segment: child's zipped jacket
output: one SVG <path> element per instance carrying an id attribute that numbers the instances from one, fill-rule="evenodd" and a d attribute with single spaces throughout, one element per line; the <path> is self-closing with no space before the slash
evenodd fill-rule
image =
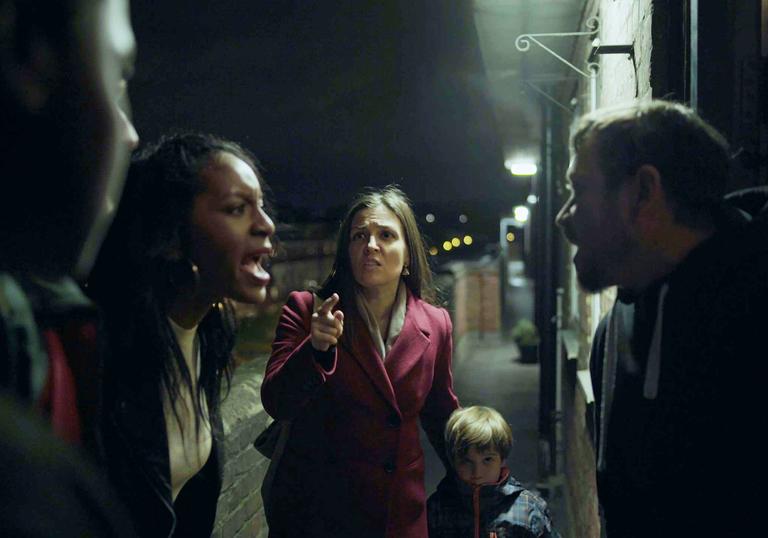
<path id="1" fill-rule="evenodd" d="M 515 479 L 509 475 L 508 469 L 503 468 L 499 483 L 473 487 L 461 481 L 455 474 L 451 473 L 440 482 L 435 493 L 428 499 L 428 513 L 429 535 L 433 538 L 485 538 L 538 537 L 555 538 L 559 536 L 553 529 L 547 505 L 545 501 L 525 488 Z"/>

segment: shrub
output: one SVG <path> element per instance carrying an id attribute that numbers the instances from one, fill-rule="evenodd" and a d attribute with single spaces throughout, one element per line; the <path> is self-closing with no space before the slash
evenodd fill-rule
<path id="1" fill-rule="evenodd" d="M 512 337 L 519 346 L 535 346 L 539 344 L 540 340 L 538 331 L 535 325 L 529 319 L 520 319 L 515 325 L 512 330 L 511 335 Z"/>

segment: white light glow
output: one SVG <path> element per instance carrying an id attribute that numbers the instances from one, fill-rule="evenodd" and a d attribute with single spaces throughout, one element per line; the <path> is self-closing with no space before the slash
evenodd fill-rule
<path id="1" fill-rule="evenodd" d="M 538 202 L 538 198 L 537 196 L 533 194 L 529 194 L 526 200 L 529 204 L 535 204 Z"/>
<path id="2" fill-rule="evenodd" d="M 538 169 L 536 164 L 532 162 L 515 161 L 507 160 L 505 163 L 505 167 L 509 170 L 512 175 L 519 176 L 531 176 L 536 174 Z"/>
<path id="3" fill-rule="evenodd" d="M 528 221 L 530 214 L 530 210 L 525 206 L 516 206 L 513 210 L 513 216 L 515 220 L 522 224 L 526 223 Z"/>

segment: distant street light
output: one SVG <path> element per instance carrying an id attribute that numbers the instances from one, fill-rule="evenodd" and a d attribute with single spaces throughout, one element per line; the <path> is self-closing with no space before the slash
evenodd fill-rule
<path id="1" fill-rule="evenodd" d="M 472 244 L 473 242 L 473 238 L 469 235 L 465 235 L 463 238 L 463 240 L 464 244 L 468 246 Z"/>
<path id="2" fill-rule="evenodd" d="M 435 220 L 435 215 L 431 213 L 428 213 L 425 217 L 426 222 L 429 223 L 433 223 Z"/>
<path id="3" fill-rule="evenodd" d="M 515 220 L 521 224 L 525 224 L 528 220 L 530 215 L 530 211 L 527 206 L 521 206 L 523 205 L 514 207 L 513 212 L 513 216 Z"/>
<path id="4" fill-rule="evenodd" d="M 463 224 L 467 223 L 468 219 L 467 215 L 465 214 L 460 214 L 458 218 L 459 222 Z"/>
<path id="5" fill-rule="evenodd" d="M 461 244 L 461 240 L 457 237 L 455 237 L 451 239 L 451 243 L 453 247 L 459 247 Z"/>
<path id="6" fill-rule="evenodd" d="M 442 245 L 444 250 L 447 252 L 451 250 L 452 250 L 453 247 L 451 242 L 449 241 L 444 241 L 443 245 Z"/>

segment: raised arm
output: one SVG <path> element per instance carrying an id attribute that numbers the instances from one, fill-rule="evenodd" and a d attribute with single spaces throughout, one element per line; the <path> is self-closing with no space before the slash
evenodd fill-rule
<path id="1" fill-rule="evenodd" d="M 343 329 L 343 313 L 331 311 L 339 299 L 336 294 L 324 301 L 317 312 L 313 312 L 313 296 L 308 292 L 292 292 L 282 310 L 261 390 L 261 398 L 266 411 L 275 419 L 290 419 L 296 416 L 328 378 L 336 371 L 336 342 Z"/>

